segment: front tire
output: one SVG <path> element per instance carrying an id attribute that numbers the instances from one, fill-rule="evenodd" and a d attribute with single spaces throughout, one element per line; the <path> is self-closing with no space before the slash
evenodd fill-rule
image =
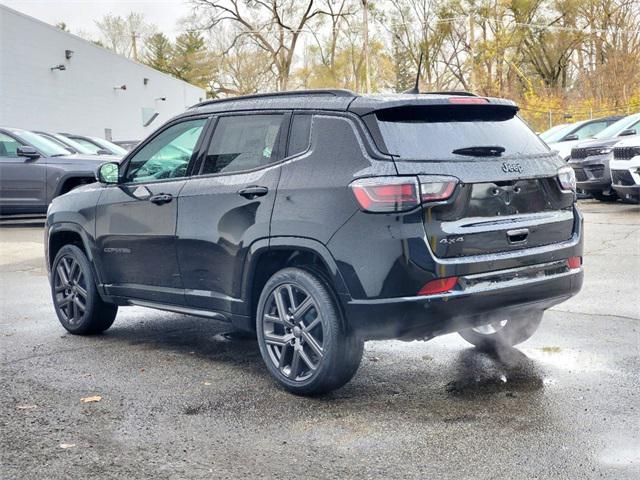
<path id="1" fill-rule="evenodd" d="M 270 373 L 279 384 L 290 392 L 300 395 L 314 395 L 323 394 L 341 387 L 355 375 L 362 357 L 364 342 L 347 331 L 335 294 L 323 277 L 312 271 L 300 268 L 286 268 L 274 274 L 265 284 L 258 303 L 256 318 L 256 329 L 261 355 Z"/>
<path id="2" fill-rule="evenodd" d="M 489 324 L 479 326 L 463 330 L 459 332 L 460 336 L 479 349 L 485 351 L 497 351 L 501 349 L 512 347 L 529 339 L 537 330 L 541 322 L 544 312 L 538 311 L 511 315 L 501 320 L 497 320 Z"/>
<path id="3" fill-rule="evenodd" d="M 100 333 L 108 329 L 114 322 L 118 309 L 116 305 L 104 302 L 97 291 L 92 269 L 88 259 L 82 250 L 74 245 L 65 245 L 59 251 L 55 257 L 52 268 L 51 292 L 56 313 L 61 324 L 70 333 L 80 335 L 87 335 Z"/>

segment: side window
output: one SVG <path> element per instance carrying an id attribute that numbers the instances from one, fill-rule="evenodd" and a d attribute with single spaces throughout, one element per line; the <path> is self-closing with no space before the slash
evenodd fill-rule
<path id="1" fill-rule="evenodd" d="M 608 126 L 605 122 L 595 122 L 584 127 L 580 129 L 576 133 L 578 136 L 579 140 L 581 140 L 589 138 L 596 134 Z"/>
<path id="2" fill-rule="evenodd" d="M 15 139 L 5 134 L 0 133 L 0 157 L 4 157 L 17 158 L 17 148 L 21 146 Z"/>
<path id="3" fill-rule="evenodd" d="M 128 166 L 125 182 L 138 183 L 167 179 L 184 177 L 190 160 L 207 119 L 202 118 L 185 121 L 174 125 L 166 129 L 144 146 L 132 158 Z"/>
<path id="4" fill-rule="evenodd" d="M 304 152 L 308 149 L 310 141 L 310 136 L 312 119 L 312 115 L 304 114 L 306 115 L 296 114 L 293 118 L 289 137 L 288 156 L 298 155 Z"/>
<path id="5" fill-rule="evenodd" d="M 254 115 L 228 116 L 219 118 L 202 167 L 200 174 L 227 173 L 248 170 L 268 165 L 272 160 L 284 118 L 284 114 L 258 114 Z"/>

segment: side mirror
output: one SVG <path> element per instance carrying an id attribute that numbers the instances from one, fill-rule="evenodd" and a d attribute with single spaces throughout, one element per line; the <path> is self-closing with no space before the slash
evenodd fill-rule
<path id="1" fill-rule="evenodd" d="M 115 162 L 109 162 L 101 165 L 98 169 L 96 173 L 96 180 L 101 183 L 106 184 L 117 184 L 119 181 L 119 164 Z"/>
<path id="2" fill-rule="evenodd" d="M 109 150 L 103 149 L 99 149 L 96 153 L 99 155 L 112 155 L 112 151 L 111 153 Z"/>
<path id="3" fill-rule="evenodd" d="M 632 128 L 622 131 L 618 136 L 620 137 L 625 136 L 637 135 L 636 134 L 636 130 Z"/>
<path id="4" fill-rule="evenodd" d="M 32 147 L 28 146 L 22 146 L 18 147 L 16 152 L 18 157 L 24 157 L 30 159 L 35 159 L 40 158 L 40 155 L 36 149 Z"/>
<path id="5" fill-rule="evenodd" d="M 579 136 L 576 134 L 570 134 L 562 139 L 561 141 L 572 141 L 579 140 Z"/>

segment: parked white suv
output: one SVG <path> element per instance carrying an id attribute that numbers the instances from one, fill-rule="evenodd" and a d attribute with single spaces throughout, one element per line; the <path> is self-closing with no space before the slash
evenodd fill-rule
<path id="1" fill-rule="evenodd" d="M 636 203 L 640 203 L 640 135 L 635 135 L 616 144 L 613 151 L 613 158 L 610 162 L 610 166 L 612 178 L 612 186 L 621 198 L 632 201 Z"/>

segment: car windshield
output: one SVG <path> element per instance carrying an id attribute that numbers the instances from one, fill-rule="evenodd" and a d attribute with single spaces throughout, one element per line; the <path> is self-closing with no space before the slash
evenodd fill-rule
<path id="1" fill-rule="evenodd" d="M 38 132 L 32 132 L 39 136 L 56 144 L 64 148 L 71 154 L 74 153 L 72 149 L 68 146 L 66 145 L 60 140 L 54 137 L 49 136 Z"/>
<path id="2" fill-rule="evenodd" d="M 398 156 L 403 160 L 464 160 L 473 157 L 493 156 L 498 157 L 545 154 L 549 152 L 546 146 L 539 138 L 515 113 L 515 109 L 507 108 L 483 107 L 474 109 L 449 106 L 442 107 L 430 106 L 428 107 L 405 107 L 379 111 L 376 115 L 381 134 L 390 153 Z"/>
<path id="3" fill-rule="evenodd" d="M 74 140 L 59 134 L 52 134 L 51 136 L 61 142 L 66 144 L 70 146 L 78 152 L 82 154 L 95 154 L 94 148 L 90 148 Z"/>
<path id="4" fill-rule="evenodd" d="M 539 135 L 539 137 L 543 140 L 547 141 L 549 137 L 550 137 L 558 132 L 562 129 L 568 127 L 568 124 L 561 124 L 552 127 Z"/>
<path id="5" fill-rule="evenodd" d="M 630 129 L 636 127 L 640 127 L 640 112 L 623 118 L 612 124 L 594 136 L 593 138 L 598 139 L 607 139 L 615 137 L 625 130 Z M 640 133 L 639 131 L 635 133 Z"/>
<path id="6" fill-rule="evenodd" d="M 557 142 L 565 136 L 570 132 L 579 128 L 584 122 L 580 122 L 576 123 L 572 123 L 554 132 L 544 139 L 546 143 L 550 143 Z"/>
<path id="7" fill-rule="evenodd" d="M 128 153 L 127 150 L 114 143 L 104 139 L 95 137 L 89 137 L 96 143 L 97 143 L 106 149 L 112 152 L 117 155 L 124 155 Z"/>
<path id="8" fill-rule="evenodd" d="M 8 130 L 15 135 L 21 140 L 31 145 L 35 148 L 42 154 L 48 157 L 69 155 L 70 151 L 48 139 L 29 131 L 14 129 Z"/>

